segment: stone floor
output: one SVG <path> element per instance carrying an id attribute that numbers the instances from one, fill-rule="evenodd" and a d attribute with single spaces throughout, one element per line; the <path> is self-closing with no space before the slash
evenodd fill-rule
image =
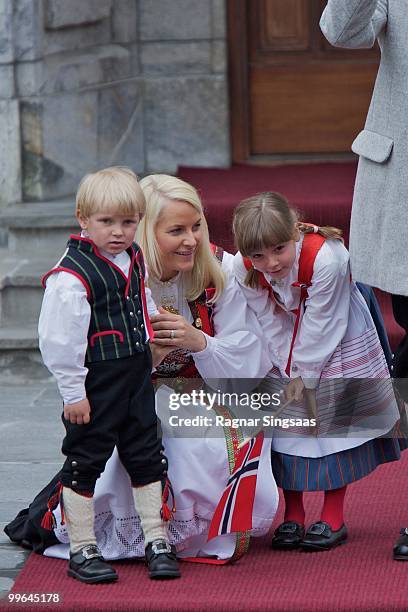
<path id="1" fill-rule="evenodd" d="M 61 465 L 60 447 L 63 433 L 63 427 L 60 419 L 61 403 L 55 383 L 48 379 L 41 381 L 35 381 L 18 376 L 4 378 L 0 374 L 0 599 L 6 597 L 27 557 L 28 553 L 11 543 L 3 531 L 4 526 L 24 507 L 31 501 L 33 497 L 48 481 Z"/>

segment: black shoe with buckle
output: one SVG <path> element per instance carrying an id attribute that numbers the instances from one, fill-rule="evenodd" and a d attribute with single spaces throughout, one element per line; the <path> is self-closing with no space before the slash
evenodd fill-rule
<path id="1" fill-rule="evenodd" d="M 408 528 L 402 528 L 400 532 L 400 536 L 393 548 L 393 556 L 394 560 L 408 561 Z"/>
<path id="2" fill-rule="evenodd" d="M 93 584 L 103 582 L 111 582 L 117 580 L 118 576 L 115 570 L 106 563 L 99 549 L 96 545 L 89 545 L 84 547 L 78 552 L 70 554 L 69 566 L 67 571 L 68 575 L 85 583 Z"/>
<path id="3" fill-rule="evenodd" d="M 148 567 L 149 577 L 153 579 L 167 579 L 180 577 L 180 572 L 178 562 L 176 556 L 175 547 L 170 545 L 168 541 L 164 539 L 157 539 L 148 544 L 145 551 L 146 563 Z"/>
<path id="4" fill-rule="evenodd" d="M 341 528 L 335 531 L 331 527 L 329 524 L 323 521 L 318 521 L 309 527 L 299 547 L 303 550 L 312 552 L 317 551 L 326 551 L 345 543 L 347 539 L 347 527 L 343 524 Z"/>
<path id="5" fill-rule="evenodd" d="M 293 521 L 287 521 L 278 526 L 274 533 L 274 537 L 272 539 L 271 546 L 273 549 L 284 550 L 292 550 L 298 548 L 302 540 L 305 531 L 303 526 L 297 522 Z"/>

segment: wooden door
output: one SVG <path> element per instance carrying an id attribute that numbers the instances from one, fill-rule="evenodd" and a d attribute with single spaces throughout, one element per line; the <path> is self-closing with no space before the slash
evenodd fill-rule
<path id="1" fill-rule="evenodd" d="M 232 136 L 233 161 L 243 161 L 257 156 L 342 153 L 350 151 L 351 142 L 363 126 L 378 66 L 379 50 L 347 50 L 333 48 L 320 33 L 319 22 L 326 0 L 228 0 Z"/>

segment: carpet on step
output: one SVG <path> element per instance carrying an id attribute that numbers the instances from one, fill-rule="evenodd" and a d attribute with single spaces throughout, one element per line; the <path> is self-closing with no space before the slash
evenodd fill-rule
<path id="1" fill-rule="evenodd" d="M 264 610 L 316 612 L 365 611 L 406 611 L 408 606 L 407 583 L 408 563 L 392 561 L 392 546 L 401 526 L 408 524 L 408 510 L 406 495 L 408 488 L 408 453 L 401 461 L 382 466 L 365 479 L 350 486 L 346 496 L 345 518 L 349 531 L 349 543 L 329 552 L 314 553 L 273 551 L 269 548 L 270 536 L 253 540 L 248 554 L 235 564 L 223 567 L 181 563 L 182 578 L 174 581 L 156 582 L 149 580 L 143 562 L 114 562 L 119 575 L 118 583 L 102 585 L 85 585 L 66 576 L 66 562 L 32 554 L 18 577 L 12 593 L 59 593 L 62 603 L 54 608 L 61 610 L 163 610 L 167 611 L 218 610 Z M 318 520 L 323 496 L 321 492 L 305 495 L 307 524 Z M 37 605 L 25 609 L 46 610 L 52 607 Z M 283 519 L 281 507 L 274 527 Z M 15 605 L 6 605 L 6 609 L 16 609 Z"/>

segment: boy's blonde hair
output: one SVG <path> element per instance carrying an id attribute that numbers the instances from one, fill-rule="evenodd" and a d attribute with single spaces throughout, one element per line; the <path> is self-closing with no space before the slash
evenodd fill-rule
<path id="1" fill-rule="evenodd" d="M 84 176 L 79 185 L 76 197 L 76 213 L 78 217 L 87 218 L 94 213 L 113 212 L 122 215 L 133 215 L 138 214 L 143 215 L 145 211 L 145 198 L 135 173 L 128 167 L 109 167 Z"/>
<path id="2" fill-rule="evenodd" d="M 161 213 L 166 204 L 171 201 L 181 201 L 189 204 L 201 215 L 201 225 L 202 239 L 196 250 L 193 269 L 189 272 L 183 273 L 186 280 L 186 297 L 189 301 L 199 297 L 207 287 L 211 286 L 215 287 L 214 301 L 219 297 L 225 286 L 225 278 L 220 265 L 211 251 L 207 225 L 204 215 L 202 204 L 199 196 L 194 187 L 177 177 L 162 174 L 148 175 L 140 181 L 140 186 L 143 190 L 146 202 L 146 208 L 145 215 L 138 227 L 136 238 L 143 251 L 149 273 L 153 277 L 160 280 L 162 275 L 161 254 L 156 238 L 155 229 Z"/>
<path id="3" fill-rule="evenodd" d="M 233 219 L 233 231 L 237 248 L 244 257 L 249 257 L 266 248 L 273 247 L 297 238 L 298 232 L 307 233 L 316 232 L 328 239 L 342 240 L 342 230 L 327 226 L 319 227 L 298 221 L 298 212 L 291 207 L 285 197 L 275 192 L 263 192 L 242 201 L 235 209 Z M 253 268 L 248 271 L 245 282 L 249 286 L 256 288 L 260 286 L 260 274 Z"/>

